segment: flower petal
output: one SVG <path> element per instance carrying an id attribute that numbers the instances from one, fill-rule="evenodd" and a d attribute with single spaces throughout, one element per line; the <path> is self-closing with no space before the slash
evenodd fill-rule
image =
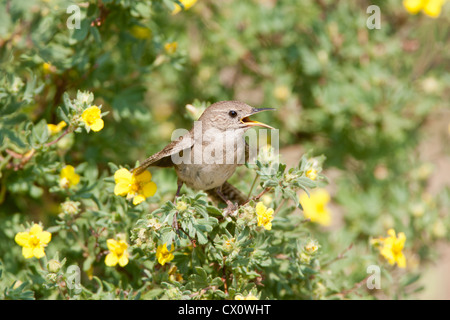
<path id="1" fill-rule="evenodd" d="M 93 119 L 97 119 L 101 117 L 101 113 L 100 109 L 96 106 L 91 106 L 83 111 L 82 116 L 83 121 L 88 125 L 89 125 L 90 127 L 91 123 L 88 123 Z"/>
<path id="2" fill-rule="evenodd" d="M 30 238 L 30 236 L 28 232 L 20 232 L 16 234 L 15 238 L 15 242 L 19 245 L 23 247 L 24 247 L 28 246 Z"/>
<path id="3" fill-rule="evenodd" d="M 130 190 L 130 184 L 125 182 L 121 182 L 116 184 L 114 190 L 114 194 L 118 196 L 125 196 Z"/>
<path id="4" fill-rule="evenodd" d="M 387 232 L 387 234 L 391 237 L 396 238 L 396 233 L 394 229 L 389 229 Z"/>
<path id="5" fill-rule="evenodd" d="M 70 165 L 66 165 L 61 171 L 60 173 L 60 177 L 63 178 L 68 178 L 72 176 L 75 172 L 75 171 L 74 167 Z"/>
<path id="6" fill-rule="evenodd" d="M 22 250 L 22 254 L 24 257 L 24 258 L 28 259 L 33 257 L 34 256 L 33 253 L 33 249 L 30 247 L 23 247 Z"/>
<path id="7" fill-rule="evenodd" d="M 136 205 L 137 205 L 143 202 L 144 200 L 145 202 L 145 196 L 140 194 L 140 195 L 135 196 L 133 200 L 133 204 Z"/>
<path id="8" fill-rule="evenodd" d="M 329 202 L 330 200 L 330 195 L 326 189 L 318 189 L 311 195 L 313 202 L 325 204 Z"/>
<path id="9" fill-rule="evenodd" d="M 114 267 L 118 263 L 119 259 L 118 259 L 117 255 L 111 252 L 111 253 L 108 254 L 105 259 L 105 264 L 110 267 Z"/>
<path id="10" fill-rule="evenodd" d="M 110 251 L 113 252 L 119 247 L 119 245 L 117 241 L 113 239 L 108 239 L 107 242 L 107 246 Z"/>
<path id="11" fill-rule="evenodd" d="M 116 183 L 122 182 L 124 183 L 131 184 L 132 177 L 132 173 L 130 172 L 125 168 L 121 168 L 115 172 L 114 177 Z"/>
<path id="12" fill-rule="evenodd" d="M 401 252 L 397 255 L 396 260 L 397 264 L 399 268 L 405 268 L 406 266 L 406 260 L 405 255 Z"/>
<path id="13" fill-rule="evenodd" d="M 150 182 L 152 177 L 151 173 L 148 171 L 146 170 L 141 173 L 141 174 L 134 176 L 136 180 L 136 181 L 141 182 Z"/>
<path id="14" fill-rule="evenodd" d="M 104 125 L 104 121 L 100 118 L 98 119 L 94 120 L 96 121 L 89 127 L 95 132 L 97 132 L 101 130 L 102 128 L 103 130 Z"/>
<path id="15" fill-rule="evenodd" d="M 119 265 L 122 267 L 123 267 L 128 264 L 129 260 L 128 258 L 128 254 L 126 253 L 125 253 L 120 257 L 119 261 Z"/>
<path id="16" fill-rule="evenodd" d="M 423 12 L 430 17 L 435 18 L 439 17 L 440 13 L 441 13 L 441 9 L 444 3 L 444 1 L 442 0 L 436 0 L 432 1 L 427 1 L 423 9 Z"/>
<path id="17" fill-rule="evenodd" d="M 36 235 L 42 232 L 43 229 L 42 228 L 39 224 L 34 224 L 30 229 L 29 234 L 32 235 Z"/>
<path id="18" fill-rule="evenodd" d="M 145 197 L 151 197 L 155 194 L 157 190 L 157 184 L 151 181 L 150 182 L 145 184 L 142 188 L 142 192 Z"/>
<path id="19" fill-rule="evenodd" d="M 266 210 L 266 206 L 262 203 L 264 202 L 258 202 L 255 208 L 256 210 L 257 215 L 260 216 L 258 215 L 262 215 L 264 214 Z"/>
<path id="20" fill-rule="evenodd" d="M 34 248 L 33 249 L 33 256 L 39 259 L 45 256 L 44 248 L 43 246 L 39 246 Z"/>
<path id="21" fill-rule="evenodd" d="M 404 0 L 403 3 L 403 5 L 407 11 L 411 14 L 416 14 L 422 9 L 423 5 L 423 0 Z"/>
<path id="22" fill-rule="evenodd" d="M 48 244 L 51 240 L 51 233 L 47 231 L 45 231 L 41 232 L 38 236 L 39 240 L 40 240 L 41 244 Z"/>
<path id="23" fill-rule="evenodd" d="M 72 187 L 73 186 L 77 185 L 80 181 L 80 175 L 79 175 L 75 173 L 72 173 L 74 174 L 69 177 L 69 183 Z"/>
<path id="24" fill-rule="evenodd" d="M 395 258 L 391 247 L 389 246 L 384 246 L 380 251 L 381 255 L 388 260 L 389 264 L 393 265 L 395 262 Z"/>

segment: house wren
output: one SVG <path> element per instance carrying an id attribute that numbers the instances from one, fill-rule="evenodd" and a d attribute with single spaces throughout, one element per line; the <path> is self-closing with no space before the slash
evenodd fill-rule
<path id="1" fill-rule="evenodd" d="M 237 166 L 244 163 L 247 159 L 249 147 L 245 140 L 244 134 L 250 128 L 256 126 L 275 129 L 265 124 L 250 120 L 248 116 L 264 111 L 274 109 L 268 108 L 256 109 L 242 102 L 236 101 L 222 101 L 213 104 L 205 110 L 191 130 L 169 144 L 159 152 L 146 159 L 138 168 L 134 169 L 134 174 L 141 174 L 148 166 L 169 167 L 174 167 L 178 178 L 178 186 L 176 196 L 178 196 L 183 183 L 194 190 L 204 190 L 216 199 L 220 198 L 227 204 L 229 212 L 234 208 L 233 199 L 241 204 L 246 200 L 242 193 L 227 182 L 234 172 Z"/>

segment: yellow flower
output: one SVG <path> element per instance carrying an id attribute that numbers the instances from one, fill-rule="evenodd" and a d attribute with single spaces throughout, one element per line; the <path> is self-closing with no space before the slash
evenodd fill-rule
<path id="1" fill-rule="evenodd" d="M 147 197 L 151 197 L 156 193 L 157 187 L 155 183 L 151 181 L 152 177 L 150 171 L 145 171 L 137 176 L 136 176 L 125 168 L 123 168 L 116 171 L 114 175 L 115 183 L 116 183 L 114 191 L 115 195 L 122 196 L 127 196 L 127 199 L 133 199 L 133 204 L 137 205 L 144 201 Z"/>
<path id="2" fill-rule="evenodd" d="M 166 43 L 164 44 L 164 48 L 167 54 L 172 54 L 176 52 L 177 48 L 177 42 L 172 42 L 170 43 Z"/>
<path id="3" fill-rule="evenodd" d="M 433 18 L 437 18 L 440 14 L 442 9 L 442 6 L 445 4 L 446 0 L 403 0 L 403 4 L 405 8 L 408 12 L 412 14 L 416 14 L 420 11 L 422 10 L 425 14 Z"/>
<path id="4" fill-rule="evenodd" d="M 43 230 L 41 226 L 35 223 L 28 232 L 21 232 L 17 233 L 15 237 L 15 241 L 18 245 L 22 246 L 22 255 L 27 259 L 34 257 L 39 259 L 45 256 L 44 248 L 51 240 L 51 233 Z"/>
<path id="5" fill-rule="evenodd" d="M 83 111 L 83 112 L 81 116 L 85 124 L 88 129 L 92 129 L 95 133 L 101 130 L 104 126 L 104 122 L 101 117 L 101 111 L 99 107 L 95 106 L 92 106 Z"/>
<path id="6" fill-rule="evenodd" d="M 303 213 L 306 218 L 321 225 L 325 226 L 329 226 L 331 223 L 331 216 L 330 211 L 326 205 L 330 200 L 330 196 L 326 189 L 318 189 L 315 191 L 311 192 L 310 197 L 306 194 L 302 194 L 300 197 L 300 202 L 303 208 Z"/>
<path id="7" fill-rule="evenodd" d="M 107 246 L 110 252 L 107 255 L 105 259 L 105 264 L 110 267 L 113 267 L 117 265 L 118 262 L 121 267 L 123 267 L 128 264 L 129 260 L 129 255 L 127 250 L 128 246 L 128 244 L 123 240 L 119 240 L 119 241 L 112 239 L 108 239 L 107 242 Z"/>
<path id="8" fill-rule="evenodd" d="M 78 184 L 80 180 L 80 176 L 79 175 L 75 173 L 75 171 L 74 167 L 70 165 L 67 165 L 61 170 L 60 175 L 60 181 L 59 183 L 62 188 L 69 188 Z"/>
<path id="9" fill-rule="evenodd" d="M 264 204 L 263 202 L 258 202 L 256 206 L 256 212 L 257 216 L 258 226 L 262 226 L 267 230 L 271 230 L 274 210 L 271 208 L 268 209 Z"/>
<path id="10" fill-rule="evenodd" d="M 183 281 L 183 279 L 182 275 L 178 272 L 177 273 L 177 268 L 176 266 L 172 266 L 169 270 L 168 275 L 169 273 L 169 280 L 172 282 L 176 281 L 179 282 Z"/>
<path id="11" fill-rule="evenodd" d="M 281 101 L 286 101 L 288 98 L 290 94 L 290 92 L 289 88 L 283 85 L 275 87 L 273 93 L 275 97 L 275 98 Z"/>
<path id="12" fill-rule="evenodd" d="M 180 0 L 180 1 L 183 5 L 184 6 L 184 10 L 187 10 L 193 6 L 197 1 L 198 0 Z M 175 7 L 172 12 L 172 15 L 174 15 L 181 11 L 182 10 L 181 6 L 180 6 L 176 3 L 175 2 Z"/>
<path id="13" fill-rule="evenodd" d="M 47 124 L 47 126 L 48 130 L 51 135 L 58 133 L 65 127 L 67 126 L 67 123 L 64 121 L 62 121 L 57 124 L 58 125 L 52 124 Z"/>
<path id="14" fill-rule="evenodd" d="M 173 245 L 171 246 L 171 250 L 169 251 L 168 252 L 167 245 L 166 243 L 157 247 L 156 256 L 157 259 L 160 264 L 163 265 L 168 262 L 174 259 L 174 255 L 172 253 L 174 250 L 175 249 Z"/>
<path id="15" fill-rule="evenodd" d="M 389 236 L 388 238 L 380 238 L 374 239 L 370 242 L 374 245 L 380 246 L 380 254 L 388 260 L 389 264 L 394 265 L 396 262 L 399 268 L 406 268 L 406 259 L 402 251 L 403 250 L 406 238 L 405 234 L 402 232 L 399 233 L 397 238 L 395 230 L 390 228 L 387 232 Z"/>
<path id="16" fill-rule="evenodd" d="M 52 73 L 56 71 L 56 67 L 55 67 L 50 63 L 45 62 L 42 66 L 44 74 L 47 74 Z"/>
<path id="17" fill-rule="evenodd" d="M 258 300 L 258 298 L 254 295 L 250 293 L 248 295 L 244 297 L 243 295 L 239 294 L 235 296 L 235 300 Z"/>
<path id="18" fill-rule="evenodd" d="M 314 180 L 312 181 L 316 180 L 317 176 L 317 170 L 312 168 L 312 169 L 307 170 L 306 175 L 309 179 Z"/>
<path id="19" fill-rule="evenodd" d="M 150 38 L 152 34 L 151 30 L 149 28 L 137 25 L 133 25 L 131 29 L 131 34 L 136 38 L 141 40 Z"/>

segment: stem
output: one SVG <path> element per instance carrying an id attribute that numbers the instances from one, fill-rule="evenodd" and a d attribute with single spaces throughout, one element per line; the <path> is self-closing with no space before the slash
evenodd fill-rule
<path id="1" fill-rule="evenodd" d="M 58 138 L 44 145 L 48 147 L 54 144 L 55 144 L 60 141 L 63 137 L 69 133 L 70 133 L 74 130 L 69 126 Z"/>
<path id="2" fill-rule="evenodd" d="M 261 193 L 256 196 L 251 199 L 256 201 L 260 199 L 264 194 L 272 189 L 272 187 L 268 187 L 264 189 Z M 246 203 L 250 202 L 250 199 L 247 200 L 247 201 L 242 204 L 242 206 L 248 204 Z"/>
<path id="3" fill-rule="evenodd" d="M 335 258 L 323 264 L 321 268 L 323 269 L 333 263 L 339 260 L 346 258 L 345 254 L 350 250 L 352 249 L 353 245 L 353 243 Z"/>
<path id="4" fill-rule="evenodd" d="M 271 190 L 271 187 L 268 187 L 266 188 L 259 194 L 255 197 L 252 199 L 257 200 L 258 200 L 266 193 Z"/>
<path id="5" fill-rule="evenodd" d="M 247 202 L 250 197 L 252 193 L 254 187 L 258 178 L 259 178 L 259 174 L 256 174 L 256 175 L 254 179 L 250 190 L 247 196 Z"/>
<path id="6" fill-rule="evenodd" d="M 281 208 L 285 203 L 286 202 L 286 198 L 283 198 L 280 203 L 276 209 L 273 214 L 274 216 L 278 213 Z"/>

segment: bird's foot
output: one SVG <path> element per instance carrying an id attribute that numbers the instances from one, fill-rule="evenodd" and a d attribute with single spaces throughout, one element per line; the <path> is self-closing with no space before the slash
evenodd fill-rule
<path id="1" fill-rule="evenodd" d="M 177 219 L 178 212 L 176 212 L 173 219 L 172 226 L 177 233 L 179 229 L 179 227 Z"/>
<path id="2" fill-rule="evenodd" d="M 229 215 L 232 215 L 237 209 L 238 211 L 238 206 L 237 204 L 232 202 L 228 200 L 227 202 L 226 200 L 227 206 L 227 208 L 223 211 L 225 217 Z"/>

